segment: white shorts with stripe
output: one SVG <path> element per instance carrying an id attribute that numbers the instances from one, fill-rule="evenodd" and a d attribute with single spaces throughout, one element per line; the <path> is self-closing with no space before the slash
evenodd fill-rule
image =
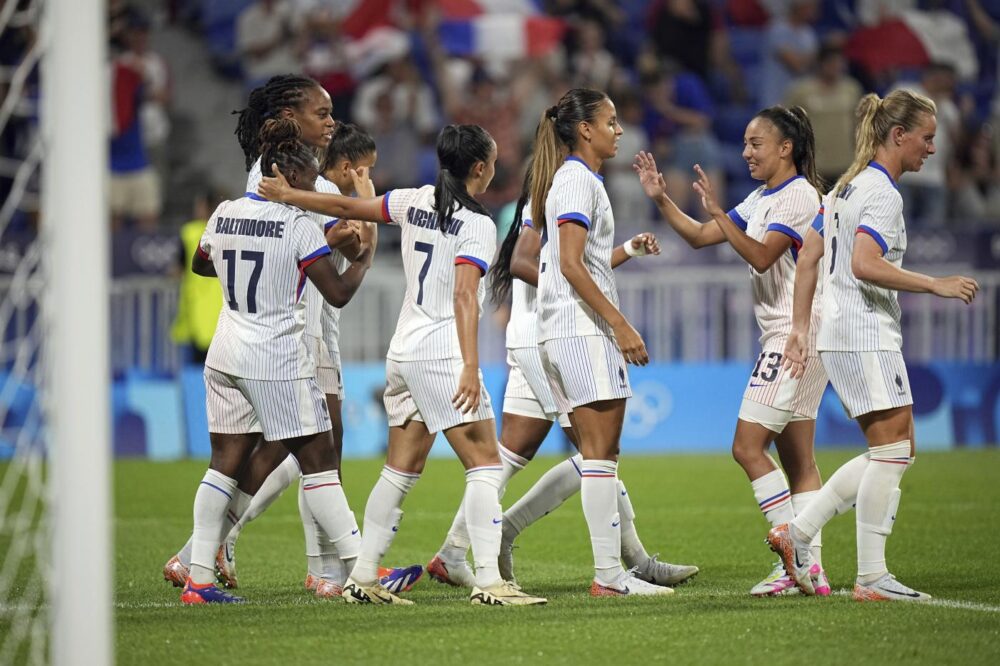
<path id="1" fill-rule="evenodd" d="M 779 434 L 789 422 L 803 420 L 815 420 L 828 379 L 823 365 L 818 356 L 808 356 L 803 376 L 794 378 L 784 369 L 782 351 L 768 348 L 761 352 L 753 369 L 745 390 L 739 416 L 741 420 L 760 424 Z"/>
<path id="2" fill-rule="evenodd" d="M 558 411 L 543 365 L 539 347 L 529 347 L 507 349 L 507 363 L 510 369 L 503 402 L 503 412 L 516 415 L 550 421 L 559 421 L 561 427 L 570 427 L 570 422 L 567 414 Z"/>
<path id="3" fill-rule="evenodd" d="M 339 351 L 331 352 L 329 347 L 322 338 L 311 338 L 316 360 L 316 380 L 320 389 L 324 394 L 336 396 L 342 400 L 345 396 L 342 378 L 342 371 Z"/>
<path id="4" fill-rule="evenodd" d="M 477 408 L 468 413 L 463 413 L 454 407 L 452 403 L 464 365 L 461 358 L 415 361 L 386 360 L 386 388 L 384 394 L 384 403 L 390 427 L 403 425 L 410 420 L 422 421 L 431 433 L 439 432 L 463 423 L 470 423 L 494 418 L 490 397 L 483 383 L 481 370 L 479 374 L 480 388 L 480 402 Z"/>
<path id="5" fill-rule="evenodd" d="M 626 362 L 615 340 L 606 336 L 598 335 L 551 339 L 544 342 L 540 347 L 542 361 L 558 411 L 562 413 L 569 413 L 577 407 L 600 401 L 631 398 L 632 394 Z"/>
<path id="6" fill-rule="evenodd" d="M 265 440 L 273 442 L 329 431 L 332 427 L 324 395 L 313 378 L 289 380 L 255 380 L 236 377 L 215 370 L 206 366 L 204 373 L 208 422 L 210 433 L 233 434 L 263 433 Z"/>
<path id="7" fill-rule="evenodd" d="M 909 405 L 913 403 L 906 367 L 901 352 L 890 351 L 849 352 L 820 351 L 820 357 L 832 383 L 849 417 L 853 419 L 865 414 Z"/>

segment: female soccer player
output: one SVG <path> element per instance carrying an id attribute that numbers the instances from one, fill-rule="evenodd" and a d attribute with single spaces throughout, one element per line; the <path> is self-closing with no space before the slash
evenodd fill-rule
<path id="1" fill-rule="evenodd" d="M 533 459 L 553 424 L 557 419 L 570 441 L 577 443 L 567 414 L 559 414 L 543 368 L 537 342 L 536 297 L 541 239 L 530 220 L 530 199 L 531 167 L 529 163 L 514 219 L 491 271 L 491 293 L 495 303 L 502 303 L 512 294 L 511 314 L 506 331 L 507 360 L 510 370 L 504 398 L 499 449 L 503 468 L 503 485 Z M 580 489 L 582 457 L 578 454 L 548 470 L 518 502 L 504 513 L 500 560 L 500 571 L 505 580 L 514 582 L 512 549 L 514 540 L 526 527 L 555 509 Z M 634 528 L 634 512 L 624 484 L 619 480 L 618 504 L 621 517 L 622 558 L 627 568 L 635 568 L 635 575 L 651 583 L 668 586 L 682 582 L 699 572 L 697 567 L 661 562 L 646 552 Z M 428 574 L 441 582 L 455 586 L 471 587 L 474 579 L 465 557 L 470 545 L 461 506 L 444 543 L 427 568 Z M 637 235 L 614 251 L 611 264 L 616 267 L 634 256 L 659 253 L 659 246 L 653 233 Z"/>
<path id="2" fill-rule="evenodd" d="M 652 156 L 641 152 L 634 163 L 644 189 L 676 233 L 695 249 L 728 242 L 750 266 L 755 315 L 761 331 L 761 352 L 749 378 L 742 401 L 732 447 L 733 456 L 747 474 L 757 505 L 772 526 L 789 522 L 822 485 L 814 457 L 815 418 L 828 379 L 810 341 L 807 368 L 802 378 L 793 378 L 782 369 L 782 353 L 791 325 L 791 307 L 796 255 L 819 207 L 822 183 L 816 174 L 813 129 L 803 108 L 774 106 L 759 111 L 746 127 L 743 152 L 751 177 L 763 183 L 727 214 L 717 203 L 711 184 L 699 165 L 694 167 L 699 178 L 694 186 L 711 218 L 703 225 L 685 214 L 669 198 Z M 749 591 L 756 597 L 795 591 L 795 583 L 779 561 L 768 576 Z M 767 451 L 774 440 L 788 479 Z M 813 543 L 814 555 L 819 562 L 820 534 Z M 821 584 L 822 593 L 829 593 L 829 585 Z"/>
<path id="3" fill-rule="evenodd" d="M 362 554 L 343 590 L 349 603 L 411 603 L 396 596 L 378 582 L 378 563 L 391 544 L 403 512 L 398 507 L 420 476 L 436 433 L 442 430 L 466 469 L 465 515 L 476 566 L 476 584 L 469 599 L 473 604 L 526 605 L 545 603 L 545 599 L 530 596 L 500 578 L 497 562 L 501 537 L 499 494 L 502 473 L 491 405 L 479 372 L 477 330 L 485 288 L 481 281 L 495 252 L 495 226 L 475 196 L 485 191 L 493 178 L 497 149 L 489 134 L 476 125 L 452 125 L 443 129 L 436 144 L 440 168 L 435 186 L 395 190 L 370 200 L 306 193 L 289 188 L 277 179 L 264 179 L 260 192 L 267 198 L 291 202 L 328 214 L 397 224 L 402 227 L 402 252 L 407 283 L 402 310 L 387 356 L 387 383 L 385 403 L 390 429 L 386 464 L 369 498 L 365 514 Z M 374 194 L 364 168 L 355 173 L 368 192 Z"/>
<path id="4" fill-rule="evenodd" d="M 582 454 L 581 500 L 590 533 L 596 569 L 590 592 L 592 596 L 655 595 L 671 594 L 673 589 L 650 584 L 628 573 L 621 565 L 621 517 L 618 511 L 617 460 L 626 399 L 632 396 L 625 364 L 645 365 L 649 360 L 643 340 L 618 309 L 618 295 L 612 270 L 614 219 L 602 178 L 598 173 L 604 161 L 615 156 L 621 131 L 613 103 L 603 92 L 573 88 L 544 113 L 535 136 L 531 190 L 531 219 L 542 231 L 538 285 L 538 335 L 542 360 L 558 412 L 568 414 Z"/>
<path id="5" fill-rule="evenodd" d="M 925 601 L 931 596 L 903 585 L 886 569 L 885 546 L 897 513 L 902 475 L 914 459 L 912 399 L 903 356 L 898 291 L 930 293 L 971 303 L 979 288 L 975 280 L 961 276 L 935 278 L 900 268 L 907 245 L 901 198 L 895 183 L 903 173 L 919 171 L 924 161 L 935 152 L 936 108 L 932 100 L 907 90 L 896 90 L 883 99 L 871 93 L 859 102 L 855 160 L 825 199 L 822 234 L 810 231 L 799 257 L 794 293 L 793 327 L 784 350 L 785 362 L 794 376 L 802 376 L 808 363 L 809 338 L 820 259 L 825 256 L 828 266 L 823 269 L 822 315 L 816 344 L 822 362 L 849 416 L 859 423 L 868 444 L 868 452 L 843 464 L 792 522 L 772 528 L 767 539 L 805 593 L 815 593 L 817 569 L 807 545 L 847 497 L 856 496 L 858 573 L 853 595 L 855 600 Z"/>
<path id="6" fill-rule="evenodd" d="M 343 307 L 358 288 L 371 263 L 373 236 L 365 232 L 362 253 L 341 276 L 329 258 L 330 249 L 315 222 L 298 209 L 262 200 L 252 194 L 240 200 L 221 204 L 210 220 L 191 269 L 197 274 L 218 277 L 227 301 L 207 355 L 205 373 L 212 459 L 195 497 L 191 570 L 180 599 L 186 604 L 229 603 L 241 600 L 215 588 L 215 561 L 226 513 L 238 485 L 237 479 L 262 435 L 268 446 L 282 445 L 297 458 L 310 511 L 348 565 L 355 561 L 360 540 L 337 473 L 329 415 L 316 382 L 314 360 L 303 337 L 305 308 L 303 292 L 307 276 L 328 302 Z M 310 149 L 298 139 L 301 130 L 291 119 L 267 120 L 261 134 L 265 164 L 283 167 L 292 187 L 313 189 L 319 166 Z"/>

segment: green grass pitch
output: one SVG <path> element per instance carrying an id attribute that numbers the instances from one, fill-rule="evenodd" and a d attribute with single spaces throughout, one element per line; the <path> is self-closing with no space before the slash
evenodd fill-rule
<path id="1" fill-rule="evenodd" d="M 762 542 L 766 529 L 741 470 L 727 455 L 625 457 L 620 471 L 635 504 L 639 534 L 650 553 L 658 552 L 667 560 L 700 565 L 701 575 L 666 599 L 590 599 L 587 592 L 592 572 L 590 546 L 578 496 L 525 532 L 515 553 L 518 578 L 527 591 L 548 596 L 548 606 L 531 608 L 470 607 L 466 593 L 423 578 L 408 596 L 418 604 L 408 608 L 348 606 L 341 601 L 318 601 L 303 591 L 304 556 L 294 492 L 288 492 L 244 533 L 237 552 L 241 591 L 250 603 L 239 607 L 182 607 L 178 592 L 161 579 L 160 568 L 190 534 L 192 498 L 205 463 L 118 462 L 115 467 L 115 574 L 117 659 L 120 664 L 435 663 L 527 663 L 816 664 L 1000 664 L 1000 450 L 922 453 L 904 478 L 901 508 L 888 550 L 889 565 L 903 582 L 935 595 L 935 605 L 857 604 L 842 592 L 854 584 L 854 514 L 834 519 L 824 533 L 824 559 L 836 594 L 829 598 L 752 599 L 746 591 L 769 571 L 774 558 Z M 461 467 L 453 460 L 433 460 L 403 506 L 406 513 L 386 562 L 394 564 L 427 563 L 443 539 L 463 490 Z M 351 504 L 359 518 L 382 462 L 346 461 L 343 472 Z M 512 480 L 503 504 L 513 503 L 556 459 L 541 458 Z M 857 452 L 845 450 L 819 454 L 819 465 L 826 475 Z M 81 584 L 86 584 L 86 564 L 81 562 Z"/>

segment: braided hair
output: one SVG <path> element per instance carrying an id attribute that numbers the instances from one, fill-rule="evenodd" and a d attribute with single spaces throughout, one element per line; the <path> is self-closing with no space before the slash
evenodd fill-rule
<path id="1" fill-rule="evenodd" d="M 283 174 L 287 175 L 294 171 L 299 174 L 313 172 L 313 180 L 318 170 L 318 164 L 313 151 L 300 140 L 301 132 L 297 124 L 290 118 L 267 119 L 261 128 L 258 139 L 261 147 L 261 171 L 264 176 L 273 177 L 272 165 L 276 164 Z"/>
<path id="2" fill-rule="evenodd" d="M 232 113 L 238 115 L 237 127 L 234 133 L 244 153 L 247 171 L 262 153 L 260 138 L 265 121 L 276 118 L 282 108 L 299 108 L 306 97 L 307 90 L 321 85 L 311 78 L 299 75 L 288 74 L 273 76 L 263 85 L 252 90 L 246 108 Z"/>
<path id="3" fill-rule="evenodd" d="M 516 245 L 524 224 L 523 212 L 529 201 L 533 169 L 533 160 L 529 159 L 519 197 L 516 204 L 514 219 L 503 240 L 496 260 L 490 269 L 491 281 L 490 289 L 493 302 L 498 305 L 505 301 L 510 292 L 514 277 L 511 271 L 511 263 Z M 534 228 L 538 229 L 541 227 L 533 224 Z"/>

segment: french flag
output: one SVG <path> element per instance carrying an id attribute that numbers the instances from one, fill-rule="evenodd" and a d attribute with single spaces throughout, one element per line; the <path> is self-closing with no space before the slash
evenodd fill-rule
<path id="1" fill-rule="evenodd" d="M 438 29 L 442 47 L 451 56 L 483 56 L 499 59 L 511 59 L 543 56 L 553 51 L 560 43 L 566 28 L 562 20 L 542 15 L 537 4 L 531 0 L 440 0 L 438 7 L 443 17 Z"/>

